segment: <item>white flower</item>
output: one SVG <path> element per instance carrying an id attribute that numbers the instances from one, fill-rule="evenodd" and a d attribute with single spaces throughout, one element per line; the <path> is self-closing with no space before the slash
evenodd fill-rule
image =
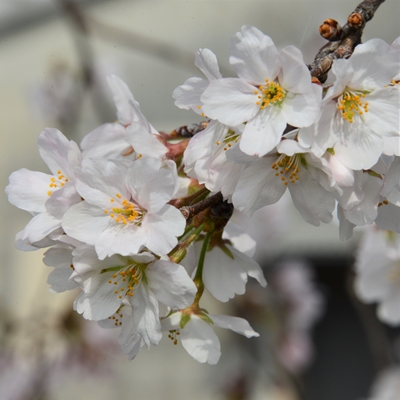
<path id="1" fill-rule="evenodd" d="M 357 226 L 362 226 L 371 224 L 376 219 L 378 212 L 378 205 L 380 197 L 380 191 L 383 185 L 383 179 L 376 174 L 368 172 L 359 171 L 355 171 L 354 176 L 355 180 L 353 188 L 344 188 L 342 195 L 338 197 L 338 203 L 343 210 L 343 214 L 347 220 Z"/>
<path id="2" fill-rule="evenodd" d="M 215 55 L 210 49 L 200 49 L 196 52 L 195 59 L 195 64 L 204 74 L 208 80 L 196 77 L 190 78 L 182 85 L 175 89 L 172 95 L 175 100 L 175 105 L 180 108 L 185 109 L 191 109 L 204 117 L 202 106 L 201 96 L 211 80 L 222 78 L 219 69 L 217 60 Z"/>
<path id="3" fill-rule="evenodd" d="M 53 232 L 61 227 L 61 220 L 64 214 L 72 205 L 81 201 L 75 187 L 75 170 L 81 163 L 81 153 L 75 142 L 69 141 L 58 129 L 47 128 L 38 136 L 38 145 L 40 154 L 52 173 L 52 175 L 24 169 L 13 172 L 9 178 L 9 184 L 5 190 L 10 203 L 33 214 L 33 217 L 25 228 L 19 235 L 18 239 L 25 244 L 32 244 L 40 242 Z"/>
<path id="4" fill-rule="evenodd" d="M 378 160 L 384 149 L 384 138 L 399 137 L 399 118 L 400 96 L 398 85 L 388 86 L 392 79 L 399 69 L 398 55 L 394 52 L 390 52 L 389 45 L 378 39 L 373 39 L 365 43 L 358 45 L 350 58 L 335 60 L 333 64 L 332 71 L 336 78 L 335 82 L 329 89 L 322 103 L 321 116 L 312 136 L 307 129 L 299 131 L 299 141 L 304 145 L 311 145 L 318 150 L 317 155 L 322 155 L 327 148 L 333 147 L 337 158 L 345 165 L 353 170 L 367 169 L 373 166 Z"/>
<path id="5" fill-rule="evenodd" d="M 335 195 L 337 191 L 337 187 L 331 173 L 328 163 L 325 159 L 316 157 L 306 149 L 293 140 L 288 139 L 281 142 L 277 148 L 277 152 L 268 154 L 248 165 L 241 173 L 231 200 L 235 207 L 247 215 L 251 215 L 258 209 L 267 205 L 276 203 L 283 195 L 288 188 L 294 204 L 300 212 L 304 220 L 309 223 L 318 226 L 321 221 L 326 223 L 331 221 L 333 211 L 335 207 Z"/>
<path id="6" fill-rule="evenodd" d="M 255 251 L 255 242 L 237 225 L 228 222 L 221 239 L 212 241 L 213 245 L 208 247 L 205 256 L 203 270 L 203 282 L 208 291 L 219 301 L 226 302 L 237 294 L 241 295 L 245 293 L 246 285 L 249 277 L 256 279 L 262 287 L 266 287 L 267 283 L 260 267 L 251 257 Z M 202 242 L 196 242 L 193 247 L 194 253 L 194 257 L 191 261 L 195 264 L 199 258 L 202 247 Z M 194 268 L 189 266 L 189 270 Z"/>
<path id="7" fill-rule="evenodd" d="M 125 257 L 114 255 L 103 260 L 99 260 L 93 247 L 85 245 L 79 247 L 73 251 L 73 257 L 74 272 L 72 279 L 78 279 L 83 291 L 76 301 L 75 305 L 78 312 L 83 314 L 86 319 L 99 320 L 107 318 L 118 310 L 123 300 L 127 299 L 133 308 L 140 308 L 142 304 L 154 304 L 158 314 L 157 300 L 174 309 L 179 309 L 187 307 L 193 302 L 196 291 L 196 288 L 183 266 L 164 260 L 159 260 L 152 254 L 145 252 Z M 146 289 L 138 289 L 144 285 Z"/>
<path id="8" fill-rule="evenodd" d="M 239 175 L 245 166 L 245 162 L 251 162 L 253 158 L 241 152 L 238 146 L 239 141 L 243 127 L 230 128 L 216 121 L 211 121 L 205 129 L 194 136 L 190 141 L 184 153 L 184 158 L 185 170 L 189 176 L 196 178 L 199 182 L 204 184 L 211 192 L 215 193 L 220 191 L 226 199 L 229 199 L 234 191 Z M 228 159 L 230 152 L 234 152 L 235 163 Z M 237 162 L 239 157 L 243 158 L 242 162 Z"/>
<path id="9" fill-rule="evenodd" d="M 99 327 L 107 329 L 120 327 L 121 331 L 118 340 L 121 348 L 128 357 L 129 360 L 133 360 L 145 344 L 145 342 L 141 335 L 137 331 L 137 329 L 134 324 L 134 320 L 132 314 L 133 310 L 128 302 L 124 301 L 122 306 L 111 316 L 104 320 L 98 321 Z M 161 335 L 157 334 L 156 341 L 158 343 Z"/>
<path id="10" fill-rule="evenodd" d="M 122 318 L 121 314 L 125 315 L 123 332 L 121 338 L 123 345 L 129 347 L 133 339 L 149 347 L 151 343 L 157 345 L 161 337 L 161 327 L 159 319 L 159 301 L 172 309 L 179 309 L 184 308 L 192 304 L 197 290 L 194 284 L 183 267 L 168 261 L 156 259 L 154 255 L 146 252 L 126 257 L 115 255 L 100 261 L 93 247 L 89 246 L 81 246 L 74 250 L 73 255 L 74 272 L 72 278 L 78 281 L 82 289 L 82 293 L 75 299 L 74 308 L 87 319 L 99 321 L 105 319 L 113 322 L 116 327 L 122 325 Z M 128 319 L 126 311 L 131 308 Z M 123 350 L 128 354 L 132 352 Z"/>
<path id="11" fill-rule="evenodd" d="M 374 382 L 372 387 L 371 396 L 366 400 L 398 400 L 400 391 L 400 370 L 399 366 L 388 368 L 379 373 L 378 378 Z"/>
<path id="12" fill-rule="evenodd" d="M 150 156 L 150 157 L 163 158 L 167 152 L 167 148 L 156 138 L 158 133 L 147 120 L 142 113 L 138 104 L 128 87 L 121 79 L 114 75 L 107 76 L 108 83 L 113 93 L 114 102 L 117 109 L 117 116 L 119 123 L 108 123 L 100 126 L 90 133 L 82 140 L 81 145 L 84 157 L 89 158 L 121 159 L 131 155 L 133 159 Z"/>
<path id="13" fill-rule="evenodd" d="M 166 203 L 172 198 L 175 192 L 177 179 L 176 170 L 156 159 L 144 158 L 133 162 L 129 168 L 122 163 L 99 160 L 84 160 L 82 170 L 78 173 L 77 186 L 79 193 L 85 200 L 69 209 L 64 217 L 62 225 L 68 235 L 80 241 L 94 246 L 100 259 L 117 253 L 125 256 L 138 253 L 143 245 L 158 255 L 166 254 L 177 244 L 177 237 L 183 233 L 186 223 L 185 219 L 178 209 Z"/>
<path id="14" fill-rule="evenodd" d="M 303 60 L 300 50 L 292 46 L 286 47 L 279 53 L 271 39 L 253 26 L 243 26 L 240 32 L 233 36 L 231 43 L 231 52 L 230 63 L 237 71 L 239 78 L 225 78 L 212 80 L 201 97 L 204 113 L 209 117 L 229 126 L 237 126 L 247 121 L 240 142 L 240 149 L 250 155 L 263 156 L 274 148 L 280 141 L 287 124 L 297 127 L 303 127 L 311 125 L 317 118 L 319 114 L 321 97 L 321 87 L 312 84 L 310 74 Z"/>
<path id="15" fill-rule="evenodd" d="M 395 39 L 390 48 L 390 50 L 393 52 L 397 52 L 395 53 L 400 54 L 400 36 Z M 400 72 L 398 72 L 396 76 L 394 76 L 393 80 L 395 81 L 399 81 L 400 79 Z"/>
<path id="16" fill-rule="evenodd" d="M 169 336 L 176 344 L 179 339 L 187 352 L 196 360 L 201 363 L 207 363 L 213 365 L 217 363 L 221 355 L 220 346 L 220 342 L 212 327 L 213 326 L 232 330 L 249 338 L 260 336 L 251 327 L 247 321 L 241 318 L 222 315 L 209 315 L 204 311 L 197 313 L 191 313 L 187 314 L 180 312 L 173 313 L 161 321 L 162 331 L 169 331 Z"/>
<path id="17" fill-rule="evenodd" d="M 396 325 L 400 324 L 400 238 L 397 234 L 387 231 L 381 231 L 375 228 L 371 228 L 365 232 L 360 244 L 356 260 L 356 271 L 355 290 L 360 299 L 368 303 L 373 302 L 378 302 L 378 316 L 382 321 L 391 325 Z"/>
<path id="18" fill-rule="evenodd" d="M 69 279 L 74 272 L 73 259 L 72 253 L 76 246 L 60 243 L 47 250 L 44 254 L 43 261 L 45 265 L 54 267 L 54 270 L 48 275 L 47 283 L 50 284 L 50 290 L 57 293 L 78 288 L 78 284 L 73 280 Z"/>

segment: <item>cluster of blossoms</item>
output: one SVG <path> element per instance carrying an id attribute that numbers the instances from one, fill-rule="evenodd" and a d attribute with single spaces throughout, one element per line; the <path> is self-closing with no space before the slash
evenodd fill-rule
<path id="1" fill-rule="evenodd" d="M 279 52 L 270 38 L 254 27 L 245 26 L 232 38 L 230 63 L 237 72 L 238 78 L 223 78 L 215 56 L 209 49 L 198 50 L 195 63 L 208 79 L 190 78 L 173 92 L 177 107 L 194 110 L 206 119 L 194 129 L 178 129 L 169 135 L 158 132 L 141 113 L 139 105 L 123 81 L 115 76 L 107 78 L 117 109 L 118 122 L 102 125 L 86 136 L 79 147 L 55 129 L 45 129 L 39 136 L 39 152 L 51 171 L 51 175 L 24 169 L 12 173 L 6 190 L 10 203 L 33 214 L 33 218 L 17 236 L 17 247 L 25 251 L 52 246 L 45 254 L 44 264 L 54 267 L 48 278 L 51 289 L 57 292 L 80 288 L 73 307 L 87 319 L 97 321 L 103 327 L 121 327 L 120 345 L 129 358 L 134 358 L 143 346 L 157 345 L 165 331 L 175 343 L 179 340 L 190 355 L 200 362 L 216 363 L 220 356 L 220 344 L 212 326 L 230 329 L 247 337 L 259 336 L 245 319 L 230 316 L 210 314 L 199 305 L 205 288 L 218 300 L 225 302 L 243 292 L 249 276 L 266 286 L 261 267 L 251 258 L 255 249 L 254 241 L 237 226 L 229 222 L 234 207 L 249 216 L 262 207 L 278 202 L 287 189 L 305 221 L 314 225 L 330 222 L 337 206 L 341 239 L 350 238 L 354 227 L 375 223 L 382 229 L 400 232 L 400 164 L 399 99 L 400 39 L 391 46 L 377 39 L 358 45 L 350 59 L 335 60 L 332 71 L 336 79 L 328 89 L 313 81 L 299 49 L 289 45 Z"/>
<path id="2" fill-rule="evenodd" d="M 220 192 L 238 209 L 249 215 L 260 208 L 277 202 L 288 188 L 294 204 L 305 221 L 314 225 L 330 222 L 336 205 L 340 226 L 340 238 L 350 238 L 354 227 L 376 223 L 380 228 L 400 232 L 399 162 L 400 148 L 400 94 L 398 82 L 400 66 L 400 37 L 390 46 L 377 38 L 357 46 L 351 57 L 334 61 L 332 71 L 336 79 L 327 89 L 312 81 L 300 51 L 292 46 L 287 46 L 279 52 L 270 38 L 252 26 L 243 26 L 240 32 L 233 36 L 230 46 L 231 53 L 230 62 L 237 72 L 239 78 L 223 78 L 218 71 L 217 59 L 209 49 L 198 50 L 196 64 L 210 81 L 192 77 L 174 91 L 177 106 L 203 113 L 210 119 L 209 125 L 190 142 L 184 156 L 185 165 L 188 175 L 197 179 L 212 192 Z"/>

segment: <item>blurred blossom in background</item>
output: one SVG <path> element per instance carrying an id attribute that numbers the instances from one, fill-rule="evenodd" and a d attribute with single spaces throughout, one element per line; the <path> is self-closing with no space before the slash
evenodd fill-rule
<path id="1" fill-rule="evenodd" d="M 31 217 L 9 204 L 3 190 L 1 197 L 0 340 L 0 400 L 111 399 L 115 398 L 192 400 L 223 399 L 312 400 L 400 400 L 399 371 L 394 365 L 399 362 L 399 352 L 393 350 L 400 331 L 382 324 L 376 319 L 375 305 L 363 305 L 353 293 L 353 262 L 361 230 L 348 242 L 339 241 L 337 222 L 318 227 L 305 224 L 285 196 L 276 204 L 257 211 L 251 219 L 237 213 L 232 220 L 240 224 L 257 241 L 256 260 L 263 267 L 268 284 L 266 290 L 249 282 L 246 294 L 235 298 L 229 305 L 218 303 L 209 296 L 206 301 L 215 312 L 236 315 L 247 319 L 260 336 L 249 341 L 228 331 L 217 330 L 223 350 L 218 366 L 201 365 L 186 355 L 185 350 L 164 338 L 158 347 L 141 353 L 130 363 L 118 347 L 116 331 L 102 329 L 71 311 L 74 295 L 50 293 L 46 281 L 49 270 L 42 262 L 42 252 L 20 252 L 14 248 L 14 238 Z M 77 142 L 101 124 L 115 121 L 115 109 L 105 77 L 113 72 L 125 81 L 140 104 L 142 112 L 157 130 L 167 132 L 184 125 L 200 122 L 201 118 L 174 106 L 172 91 L 198 71 L 194 64 L 194 53 L 199 48 L 210 48 L 218 57 L 222 74 L 229 77 L 234 73 L 228 62 L 230 37 L 245 24 L 254 25 L 271 37 L 279 49 L 290 44 L 300 48 L 308 64 L 325 42 L 318 34 L 318 26 L 329 17 L 344 23 L 359 1 L 344 0 L 185 1 L 87 0 L 4 0 L 0 5 L 1 155 L 1 187 L 5 187 L 12 171 L 22 168 L 47 172 L 37 152 L 37 135 L 46 127 L 59 128 L 69 139 Z M 387 0 L 364 30 L 363 40 L 378 37 L 390 44 L 398 35 L 399 2 Z M 370 301 L 380 301 L 379 297 L 364 296 Z M 362 283 L 357 282 L 357 291 L 363 292 Z"/>

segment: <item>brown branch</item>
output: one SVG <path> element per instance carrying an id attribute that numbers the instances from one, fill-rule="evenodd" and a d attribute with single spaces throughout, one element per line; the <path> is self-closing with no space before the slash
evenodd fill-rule
<path id="1" fill-rule="evenodd" d="M 328 72 L 331 68 L 334 59 L 349 58 L 357 45 L 361 43 L 361 37 L 365 26 L 368 21 L 372 19 L 377 9 L 386 0 L 363 0 L 349 16 L 346 24 L 341 28 L 339 24 L 333 19 L 328 19 L 321 25 L 320 30 L 321 35 L 330 42 L 321 48 L 315 58 L 313 63 L 308 66 L 312 77 L 317 79 L 322 83 L 326 82 Z"/>
<path id="2" fill-rule="evenodd" d="M 187 220 L 198 214 L 202 211 L 219 203 L 223 201 L 223 197 L 221 193 L 219 192 L 199 202 L 192 206 L 185 206 L 180 208 L 180 210 L 183 215 Z"/>

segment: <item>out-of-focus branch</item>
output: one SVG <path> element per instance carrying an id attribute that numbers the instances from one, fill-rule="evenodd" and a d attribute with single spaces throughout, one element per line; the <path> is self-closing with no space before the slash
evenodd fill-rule
<path id="1" fill-rule="evenodd" d="M 144 53 L 149 54 L 176 65 L 178 64 L 188 69 L 197 69 L 194 64 L 194 53 L 173 45 L 171 43 L 132 32 L 110 25 L 104 23 L 88 16 L 87 20 L 93 34 L 107 41 L 117 42 L 122 45 Z M 220 68 L 222 75 L 229 75 L 228 69 L 222 66 Z"/>
<path id="2" fill-rule="evenodd" d="M 377 9 L 386 0 L 363 0 L 349 16 L 346 24 L 341 28 L 337 21 L 330 19 L 326 20 L 320 27 L 320 34 L 326 39 L 331 42 L 322 47 L 316 56 L 313 63 L 309 66 L 310 72 L 312 77 L 322 83 L 326 81 L 328 72 L 331 68 L 332 64 L 335 59 L 347 58 L 351 56 L 356 46 L 361 43 L 361 37 L 365 26 L 368 21 L 372 19 Z"/>
<path id="3" fill-rule="evenodd" d="M 91 31 L 88 22 L 88 18 L 80 6 L 75 0 L 55 0 L 59 5 L 71 23 L 73 29 L 72 30 L 76 51 L 80 65 L 83 87 L 89 91 L 91 96 L 95 111 L 101 123 L 108 121 L 114 116 L 114 111 L 110 109 L 109 105 L 103 92 L 102 87 L 96 84 L 96 68 L 95 57 L 91 43 Z"/>
<path id="4" fill-rule="evenodd" d="M 70 20 L 76 30 L 81 34 L 81 38 L 75 38 L 75 43 L 83 75 L 83 79 L 84 85 L 89 87 L 92 85 L 94 78 L 94 57 L 92 49 L 88 40 L 89 31 L 86 19 L 81 10 L 74 0 L 58 0 L 58 2 L 65 14 Z"/>

